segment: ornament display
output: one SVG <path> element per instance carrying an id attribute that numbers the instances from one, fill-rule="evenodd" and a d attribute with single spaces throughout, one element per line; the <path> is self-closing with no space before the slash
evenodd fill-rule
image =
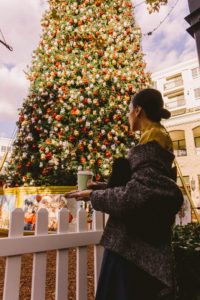
<path id="1" fill-rule="evenodd" d="M 124 0 L 105 1 L 101 0 L 67 1 L 59 0 L 49 0 L 49 7 L 42 19 L 41 24 L 43 30 L 38 48 L 33 52 L 32 63 L 28 71 L 28 78 L 30 82 L 29 92 L 20 110 L 17 124 L 18 128 L 18 134 L 13 146 L 12 160 L 7 169 L 7 174 L 12 186 L 20 186 L 33 184 L 37 186 L 46 185 L 75 185 L 77 169 L 91 169 L 95 175 L 96 180 L 102 180 L 109 175 L 113 157 L 125 155 L 135 139 L 129 129 L 127 117 L 131 95 L 139 90 L 150 86 L 150 75 L 145 72 L 145 64 L 141 47 L 141 32 L 134 19 L 132 1 Z M 159 1 L 147 1 L 153 10 Z M 167 2 L 163 0 L 158 3 Z"/>

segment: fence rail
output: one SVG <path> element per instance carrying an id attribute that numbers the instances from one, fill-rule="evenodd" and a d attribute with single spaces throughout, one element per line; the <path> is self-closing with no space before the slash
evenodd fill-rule
<path id="1" fill-rule="evenodd" d="M 87 221 L 85 209 L 80 209 L 77 215 L 77 227 L 76 232 L 69 232 L 68 214 L 68 210 L 64 208 L 58 213 L 58 231 L 53 234 L 48 234 L 48 213 L 46 209 L 42 208 L 37 212 L 35 236 L 23 236 L 24 218 L 24 214 L 22 209 L 17 208 L 12 212 L 11 217 L 9 233 L 9 237 L 0 239 L 0 256 L 6 256 L 6 264 L 3 295 L 3 300 L 19 300 L 20 277 L 21 271 L 21 255 L 28 253 L 33 253 L 32 287 L 31 294 L 31 300 L 45 300 L 46 263 L 46 251 L 57 250 L 56 259 L 56 281 L 55 300 L 66 300 L 68 291 L 68 248 L 77 247 L 76 280 L 76 300 L 87 300 L 87 245 L 94 245 L 94 287 L 96 291 L 102 258 L 103 250 L 99 243 L 103 230 L 103 214 L 95 211 L 93 218 L 93 226 L 92 230 L 87 230 Z"/>

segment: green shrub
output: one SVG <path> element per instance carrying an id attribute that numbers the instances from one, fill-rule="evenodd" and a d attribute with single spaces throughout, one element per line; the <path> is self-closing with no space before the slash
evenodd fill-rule
<path id="1" fill-rule="evenodd" d="M 185 226 L 175 226 L 173 233 L 173 245 L 176 261 L 177 278 L 179 287 L 179 300 L 200 300 L 200 224 L 196 224 L 192 223 Z"/>

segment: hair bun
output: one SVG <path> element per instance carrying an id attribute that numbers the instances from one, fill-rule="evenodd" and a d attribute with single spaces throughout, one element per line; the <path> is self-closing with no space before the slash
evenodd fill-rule
<path id="1" fill-rule="evenodd" d="M 171 112 L 168 110 L 164 108 L 162 108 L 160 112 L 160 114 L 161 118 L 168 119 L 171 117 Z"/>

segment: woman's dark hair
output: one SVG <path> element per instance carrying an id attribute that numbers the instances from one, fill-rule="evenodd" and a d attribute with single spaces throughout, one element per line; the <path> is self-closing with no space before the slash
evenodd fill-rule
<path id="1" fill-rule="evenodd" d="M 161 94 L 158 90 L 149 88 L 147 88 L 133 95 L 132 99 L 132 103 L 133 107 L 139 106 L 142 107 L 145 112 L 147 117 L 152 121 L 156 122 L 160 122 L 162 118 L 166 119 L 170 119 L 171 114 L 168 110 L 164 108 L 164 102 Z"/>
<path id="2" fill-rule="evenodd" d="M 125 186 L 127 183 L 131 178 L 131 170 L 130 165 L 128 159 L 127 159 L 123 157 L 118 157 L 120 158 L 114 159 L 112 167 L 112 171 L 108 181 L 108 185 L 107 185 L 109 188 L 121 186 Z"/>

